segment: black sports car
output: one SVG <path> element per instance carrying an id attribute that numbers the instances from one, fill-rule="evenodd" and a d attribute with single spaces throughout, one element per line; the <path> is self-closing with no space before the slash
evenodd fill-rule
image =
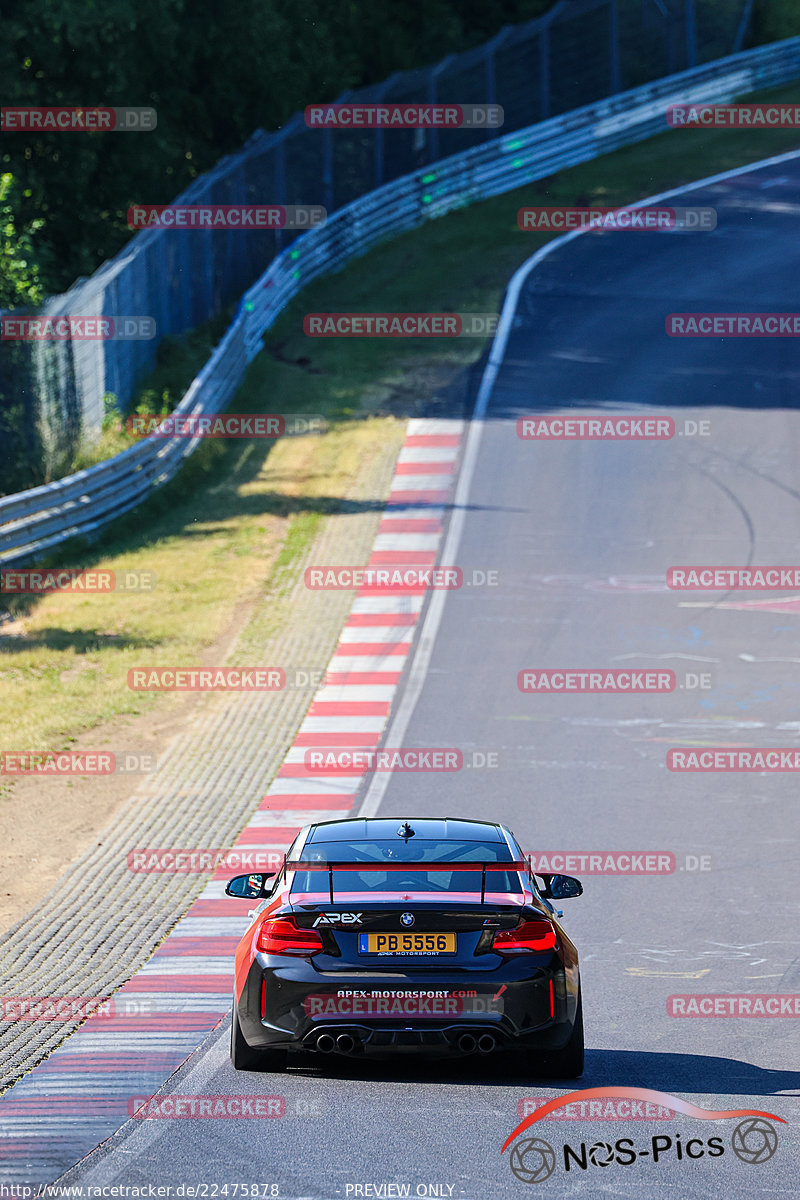
<path id="1" fill-rule="evenodd" d="M 226 894 L 263 900 L 236 952 L 230 1057 L 236 1069 L 281 1069 L 290 1050 L 357 1055 L 389 1055 L 401 1052 L 460 1055 L 510 1050 L 566 1079 L 579 1076 L 583 1069 L 583 1028 L 578 956 L 549 901 L 582 894 L 581 883 L 567 875 L 534 876 L 513 834 L 500 824 L 448 818 L 400 820 L 377 818 L 339 820 L 308 825 L 299 832 L 278 875 L 245 874 L 229 881 Z"/>

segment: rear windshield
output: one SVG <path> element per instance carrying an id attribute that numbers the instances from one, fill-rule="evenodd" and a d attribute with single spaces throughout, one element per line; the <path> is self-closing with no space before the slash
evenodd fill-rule
<path id="1" fill-rule="evenodd" d="M 451 891 L 481 893 L 482 873 L 481 869 L 457 870 L 458 862 L 511 862 L 513 858 L 506 843 L 447 840 L 413 840 L 406 844 L 396 841 L 367 839 L 349 842 L 308 842 L 299 856 L 304 860 L 325 864 L 338 861 L 374 863 L 427 862 L 454 863 L 453 870 L 426 871 L 418 869 L 353 871 L 333 869 L 334 892 L 401 892 L 420 891 L 436 894 Z M 302 869 L 295 872 L 291 892 L 328 892 L 330 875 L 327 870 Z M 485 892 L 521 893 L 522 887 L 517 871 L 486 871 Z"/>

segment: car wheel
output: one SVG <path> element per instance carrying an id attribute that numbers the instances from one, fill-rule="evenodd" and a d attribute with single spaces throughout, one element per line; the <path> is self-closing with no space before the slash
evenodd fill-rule
<path id="1" fill-rule="evenodd" d="M 281 1071 L 285 1069 L 287 1064 L 287 1051 L 256 1049 L 250 1046 L 244 1037 L 240 1026 L 235 998 L 234 997 L 231 1016 L 231 1042 L 230 1053 L 231 1061 L 235 1069 L 239 1070 L 260 1071 Z"/>
<path id="2" fill-rule="evenodd" d="M 580 1077 L 584 1070 L 584 1032 L 582 1010 L 582 995 L 579 989 L 577 1007 L 572 1032 L 568 1041 L 564 1048 L 547 1056 L 546 1065 L 548 1075 L 557 1078 L 571 1079 Z"/>

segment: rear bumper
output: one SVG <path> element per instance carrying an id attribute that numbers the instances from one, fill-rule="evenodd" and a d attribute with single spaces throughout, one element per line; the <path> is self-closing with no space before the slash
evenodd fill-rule
<path id="1" fill-rule="evenodd" d="M 354 1056 L 383 1057 L 398 1055 L 422 1055 L 434 1057 L 449 1057 L 473 1054 L 484 1055 L 523 1048 L 544 1053 L 560 1049 L 568 1040 L 572 1026 L 560 1029 L 555 1021 L 532 1036 L 523 1038 L 495 1025 L 466 1022 L 435 1028 L 405 1025 L 399 1026 L 371 1026 L 355 1023 L 322 1025 L 309 1032 L 300 1047 L 288 1046 L 322 1054 L 336 1053 Z"/>
<path id="2" fill-rule="evenodd" d="M 260 955 L 253 963 L 237 1006 L 243 1036 L 253 1048 L 298 1050 L 365 1055 L 424 1054 L 429 1055 L 461 1055 L 523 1048 L 543 1052 L 560 1050 L 570 1038 L 576 1013 L 578 985 L 577 963 L 567 969 L 556 953 L 529 960 L 504 963 L 499 970 L 447 978 L 445 972 L 398 972 L 343 977 L 316 971 L 306 960 L 274 967 L 275 957 Z"/>

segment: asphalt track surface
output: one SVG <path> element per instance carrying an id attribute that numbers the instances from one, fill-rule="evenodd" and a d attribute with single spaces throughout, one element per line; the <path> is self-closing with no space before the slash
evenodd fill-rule
<path id="1" fill-rule="evenodd" d="M 395 1194 L 388 1185 L 410 1185 L 407 1194 L 478 1198 L 527 1195 L 795 1196 L 798 1176 L 799 1018 L 676 1018 L 666 1014 L 670 994 L 800 993 L 797 784 L 790 773 L 674 773 L 664 763 L 670 746 L 794 747 L 800 743 L 800 598 L 790 592 L 684 593 L 666 590 L 664 572 L 675 564 L 795 564 L 800 558 L 800 352 L 794 339 L 673 339 L 663 329 L 668 312 L 797 310 L 800 160 L 790 159 L 690 192 L 684 202 L 715 206 L 720 220 L 714 233 L 591 233 L 561 244 L 520 281 L 515 318 L 486 405 L 486 420 L 466 444 L 474 459 L 453 561 L 466 572 L 498 571 L 498 586 L 467 587 L 446 596 L 424 673 L 412 664 L 405 691 L 404 746 L 454 746 L 497 756 L 497 765 L 449 774 L 393 775 L 384 791 L 366 797 L 366 810 L 394 816 L 463 815 L 508 822 L 527 849 L 542 851 L 649 850 L 676 854 L 677 870 L 664 876 L 584 875 L 585 896 L 563 903 L 565 927 L 581 951 L 587 1047 L 586 1073 L 578 1083 L 550 1081 L 473 1058 L 451 1066 L 301 1060 L 284 1076 L 234 1072 L 228 1061 L 227 1021 L 170 1081 L 168 1091 L 188 1095 L 283 1095 L 287 1114 L 279 1120 L 187 1120 L 131 1122 L 60 1182 L 87 1185 L 261 1184 L 260 1195 L 320 1198 Z M 735 1119 L 544 1120 L 529 1131 L 555 1148 L 556 1170 L 545 1183 L 527 1184 L 515 1178 L 499 1148 L 517 1124 L 519 1100 L 615 1084 L 657 1089 L 710 1109 L 759 1109 L 781 1116 L 776 1153 L 765 1163 L 744 1162 L 731 1149 Z M 658 441 L 520 441 L 516 418 L 563 409 L 646 413 L 709 423 L 705 434 Z M 516 676 L 525 668 L 591 667 L 672 668 L 682 685 L 669 695 L 535 695 L 519 692 Z M 625 1136 L 634 1141 L 637 1161 L 564 1169 L 562 1146 L 613 1142 Z M 720 1137 L 723 1155 L 677 1158 L 680 1139 Z M 651 1138 L 666 1135 L 674 1144 L 654 1162 Z M 685 673 L 710 675 L 710 688 L 686 686 Z"/>

